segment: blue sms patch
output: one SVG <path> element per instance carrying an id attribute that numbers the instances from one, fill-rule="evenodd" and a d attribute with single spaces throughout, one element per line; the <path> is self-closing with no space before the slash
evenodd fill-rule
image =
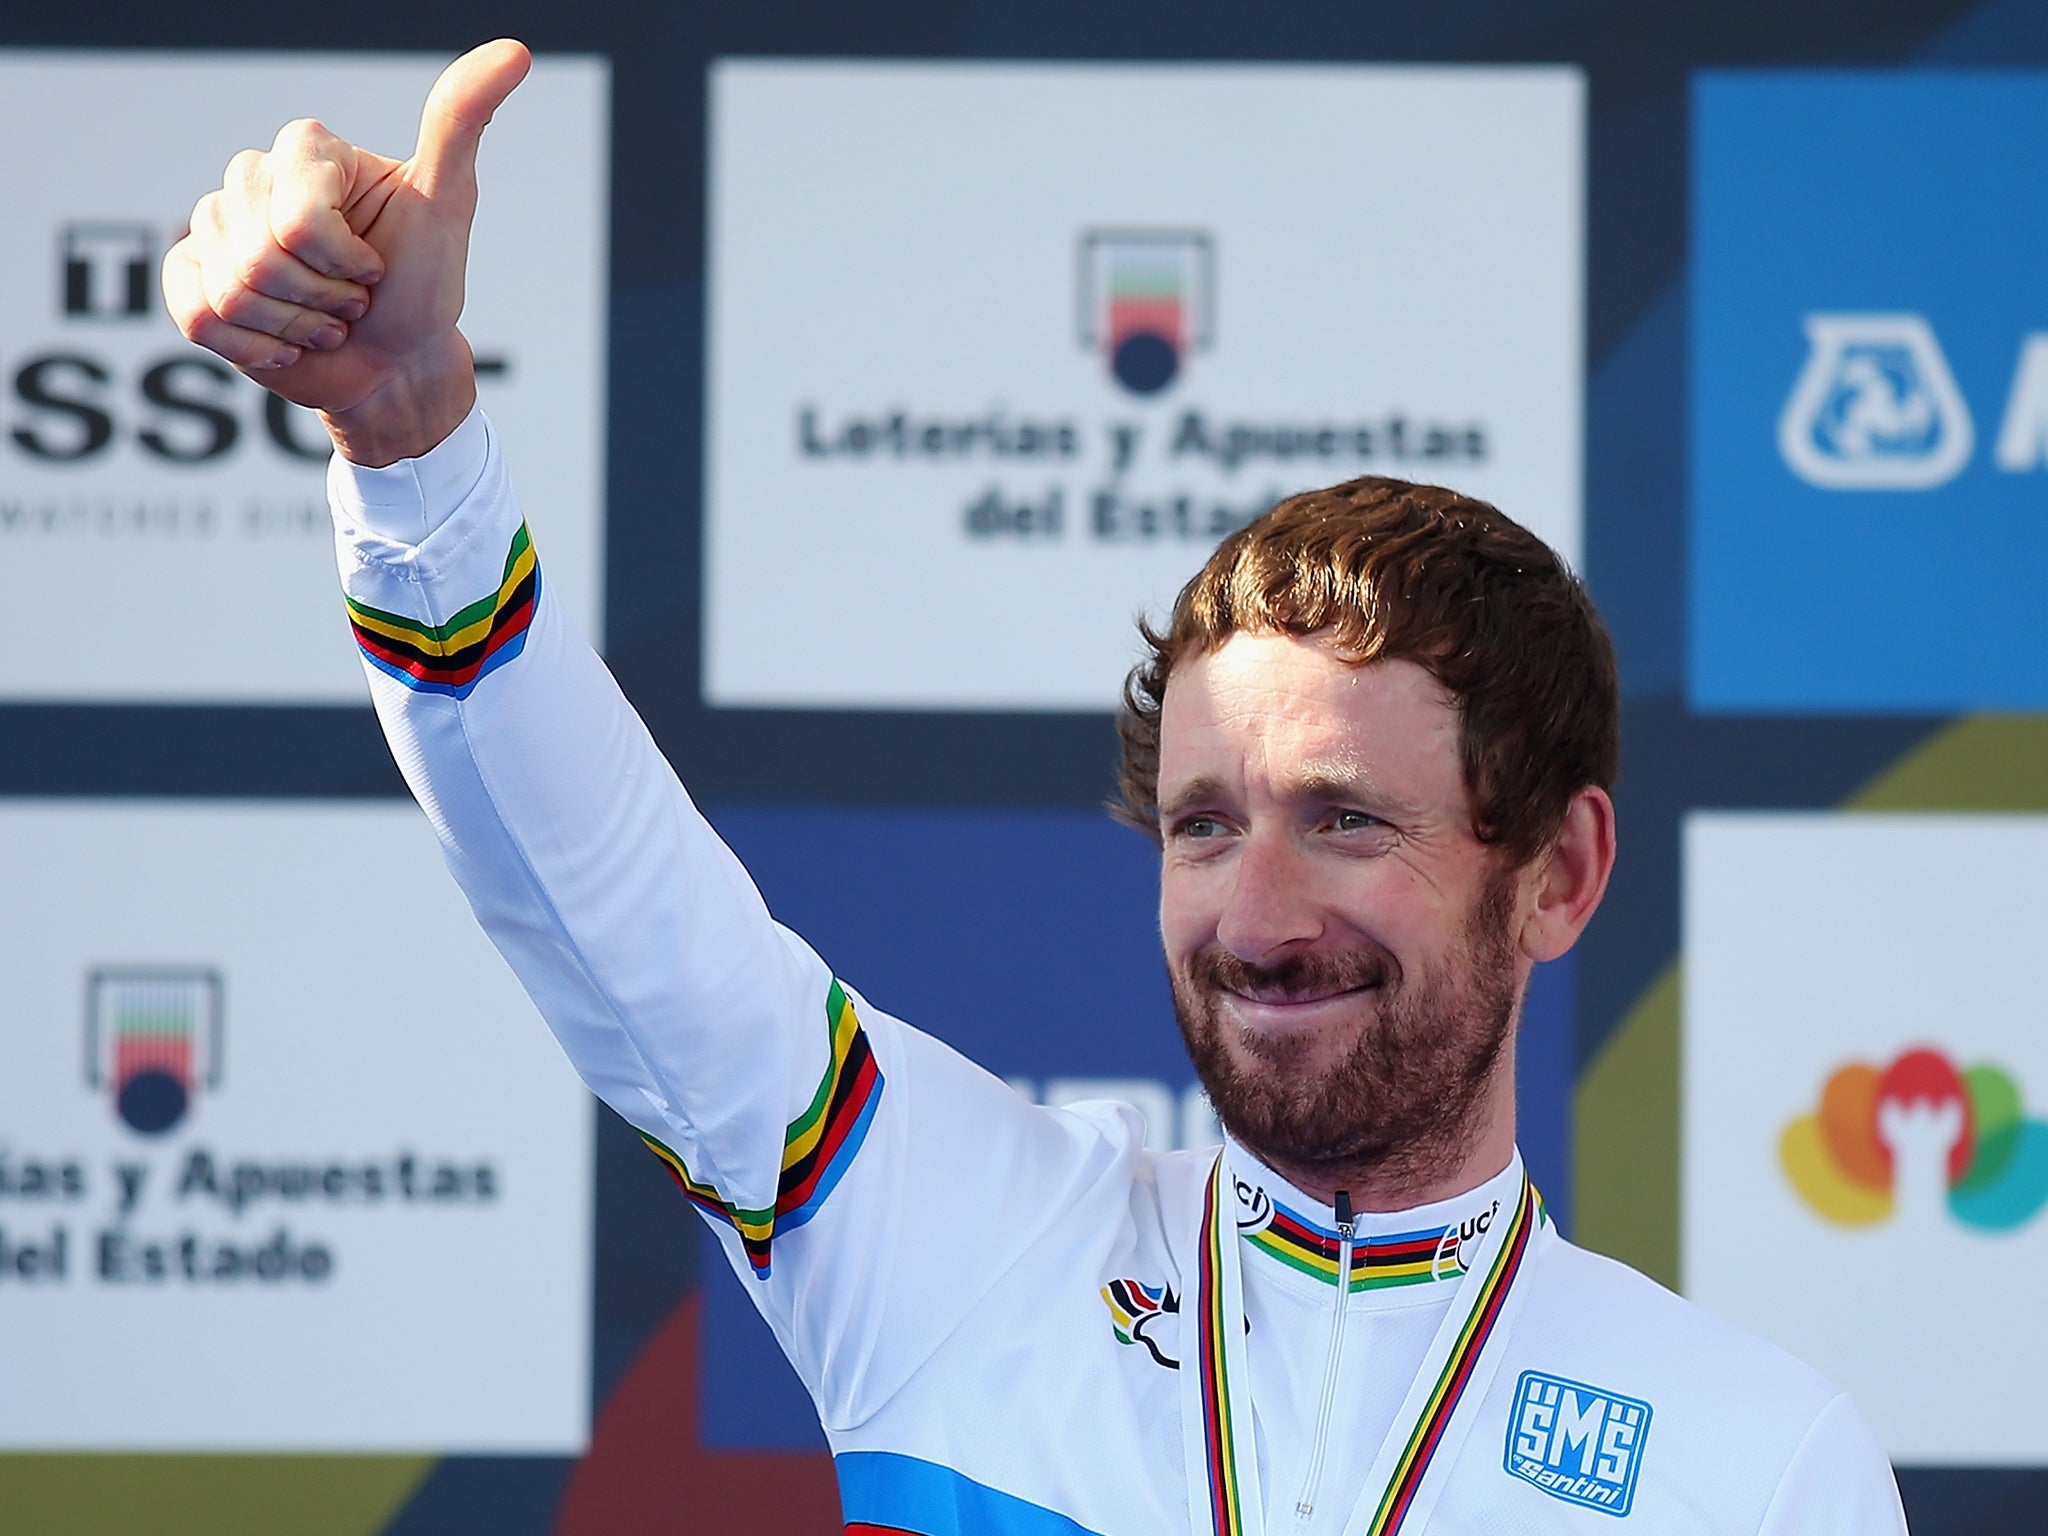
<path id="1" fill-rule="evenodd" d="M 1509 1420 L 1504 1465 L 1510 1474 L 1559 1499 L 1621 1517 L 1630 1511 L 1653 1412 L 1649 1403 L 1583 1383 L 1532 1371 L 1521 1374 Z"/>
<path id="2" fill-rule="evenodd" d="M 2048 709 L 2048 262 L 2048 73 L 1707 71 L 1694 81 L 1689 424 L 1688 702 L 1704 713 L 1921 714 Z"/>

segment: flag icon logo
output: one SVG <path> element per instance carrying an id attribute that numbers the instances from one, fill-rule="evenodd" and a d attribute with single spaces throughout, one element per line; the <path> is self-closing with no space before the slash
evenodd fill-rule
<path id="1" fill-rule="evenodd" d="M 218 971 L 199 967 L 127 966 L 95 968 L 88 977 L 86 1020 L 87 1081 L 90 1087 L 108 1087 L 116 1113 L 130 1128 L 144 1135 L 160 1135 L 183 1121 L 200 1086 L 218 1087 L 221 1071 L 222 979 Z"/>
<path id="2" fill-rule="evenodd" d="M 1940 1050 L 1923 1047 L 1908 1050 L 1884 1067 L 1849 1061 L 1828 1076 L 1816 1112 L 1792 1121 L 1779 1141 L 1780 1162 L 1795 1189 L 1810 1208 L 1840 1226 L 1869 1226 L 1887 1221 L 1903 1206 L 1945 1206 L 1952 1218 L 1981 1231 L 2009 1231 L 2034 1218 L 2048 1202 L 2048 1123 L 2025 1115 L 2018 1083 L 1999 1066 L 1979 1062 L 1961 1070 Z"/>
<path id="3" fill-rule="evenodd" d="M 1082 345 L 1101 351 L 1113 376 L 1125 390 L 1138 395 L 1159 394 L 1179 376 L 1187 353 L 1210 347 L 1213 331 L 1214 255 L 1210 236 L 1197 230 L 1090 230 L 1080 239 L 1079 330 Z"/>

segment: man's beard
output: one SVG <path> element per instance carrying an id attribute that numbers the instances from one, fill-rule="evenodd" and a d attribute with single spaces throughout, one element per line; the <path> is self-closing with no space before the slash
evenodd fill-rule
<path id="1" fill-rule="evenodd" d="M 1514 881 L 1503 873 L 1490 879 L 1441 971 L 1410 980 L 1390 954 L 1377 944 L 1335 956 L 1303 955 L 1272 966 L 1253 966 L 1214 946 L 1192 956 L 1184 974 L 1169 967 L 1176 1012 L 1192 1062 L 1223 1127 L 1248 1150 L 1284 1174 L 1372 1176 L 1386 1184 L 1425 1183 L 1456 1165 L 1467 1143 L 1482 1130 L 1472 1113 L 1510 1039 L 1518 1001 L 1510 923 Z M 1243 1031 L 1225 1015 L 1224 994 L 1245 989 L 1310 997 L 1376 984 L 1354 1038 L 1334 1065 L 1314 1067 L 1317 1041 Z"/>

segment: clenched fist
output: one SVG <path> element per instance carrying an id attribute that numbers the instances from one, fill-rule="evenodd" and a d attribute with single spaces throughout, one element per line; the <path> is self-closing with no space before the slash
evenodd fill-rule
<path id="1" fill-rule="evenodd" d="M 424 453 L 458 425 L 476 399 L 471 354 L 459 331 L 470 229 L 476 205 L 476 154 L 484 126 L 531 66 L 523 44 L 502 39 L 462 55 L 439 77 L 426 101 L 414 156 L 401 162 L 352 146 L 310 119 L 286 125 L 268 152 L 244 150 L 229 163 L 222 187 L 195 205 L 189 234 L 169 250 L 162 269 L 166 303 L 181 332 L 287 399 L 319 410 L 341 453 L 358 463 L 380 465 Z"/>

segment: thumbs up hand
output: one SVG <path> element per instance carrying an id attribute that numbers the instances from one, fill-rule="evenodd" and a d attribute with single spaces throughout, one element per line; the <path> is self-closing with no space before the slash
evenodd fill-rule
<path id="1" fill-rule="evenodd" d="M 455 325 L 462 310 L 469 236 L 476 205 L 476 154 L 484 126 L 531 67 L 524 45 L 501 39 L 458 58 L 438 79 L 426 102 L 414 156 L 399 162 L 349 144 L 310 119 L 286 125 L 268 152 L 244 151 L 230 162 L 222 188 L 199 200 L 188 235 L 167 253 L 162 274 L 166 304 L 182 332 L 288 400 L 318 409 L 345 458 L 379 465 L 425 452 L 457 426 L 476 399 L 471 354 Z"/>

